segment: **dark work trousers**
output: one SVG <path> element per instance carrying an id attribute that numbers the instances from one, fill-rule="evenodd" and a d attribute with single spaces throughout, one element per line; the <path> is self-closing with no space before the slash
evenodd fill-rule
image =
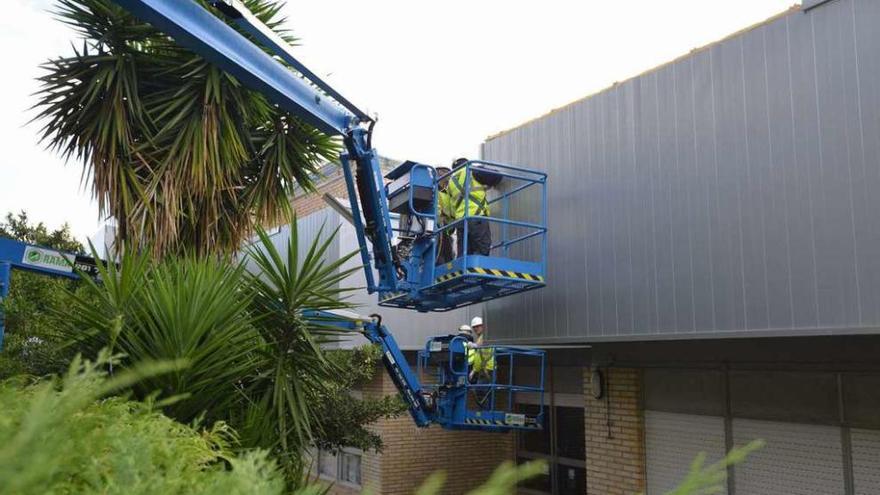
<path id="1" fill-rule="evenodd" d="M 452 229 L 444 231 L 438 238 L 437 251 L 436 264 L 441 265 L 453 260 L 454 258 L 453 244 L 452 237 Z"/>
<path id="2" fill-rule="evenodd" d="M 468 231 L 467 254 L 489 255 L 492 243 L 490 225 L 486 220 L 480 219 L 468 220 Z M 457 253 L 460 258 L 463 254 L 464 225 L 456 226 L 457 234 Z"/>

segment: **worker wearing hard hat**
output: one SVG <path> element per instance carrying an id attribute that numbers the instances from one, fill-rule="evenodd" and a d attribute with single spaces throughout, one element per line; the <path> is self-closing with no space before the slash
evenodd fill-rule
<path id="1" fill-rule="evenodd" d="M 440 181 L 440 194 L 438 200 L 441 216 L 452 222 L 465 217 L 465 213 L 472 217 L 490 217 L 490 208 L 486 196 L 486 186 L 479 182 L 464 166 L 468 160 L 464 158 L 457 158 L 453 164 L 453 168 L 461 167 L 446 179 Z M 487 220 L 479 218 L 467 220 L 467 254 L 489 255 L 491 247 L 491 230 Z M 464 236 L 464 223 L 456 226 L 457 244 L 457 256 L 463 256 Z M 469 193 L 466 198 L 465 192 L 468 176 L 470 176 L 470 186 Z"/>
<path id="2" fill-rule="evenodd" d="M 469 379 L 471 383 L 490 378 L 495 369 L 494 349 L 480 349 L 479 347 L 483 345 L 484 326 L 482 318 L 478 316 L 472 319 L 470 327 L 474 336 L 474 345 L 468 348 L 468 361 L 470 369 Z"/>

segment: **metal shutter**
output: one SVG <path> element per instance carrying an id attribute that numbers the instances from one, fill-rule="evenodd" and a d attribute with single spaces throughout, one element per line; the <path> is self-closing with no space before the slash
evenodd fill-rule
<path id="1" fill-rule="evenodd" d="M 839 427 L 740 419 L 733 419 L 733 438 L 736 445 L 742 445 L 754 439 L 765 439 L 766 447 L 752 454 L 742 465 L 735 467 L 735 486 L 737 495 L 824 495 L 844 493 L 844 482 L 841 439 Z"/>
<path id="2" fill-rule="evenodd" d="M 852 458 L 855 495 L 875 495 L 880 493 L 880 455 L 880 430 L 851 429 Z"/>
<path id="3" fill-rule="evenodd" d="M 720 417 L 651 411 L 646 411 L 645 416 L 646 438 L 647 495 L 660 495 L 673 488 L 683 479 L 695 457 L 701 452 L 707 453 L 707 465 L 724 457 L 724 420 Z"/>

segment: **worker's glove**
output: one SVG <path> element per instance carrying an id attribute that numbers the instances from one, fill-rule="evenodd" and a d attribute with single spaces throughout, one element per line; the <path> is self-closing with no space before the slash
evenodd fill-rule
<path id="1" fill-rule="evenodd" d="M 473 342 L 466 342 L 465 344 L 467 348 L 473 349 L 477 347 L 477 346 L 478 345 Z"/>

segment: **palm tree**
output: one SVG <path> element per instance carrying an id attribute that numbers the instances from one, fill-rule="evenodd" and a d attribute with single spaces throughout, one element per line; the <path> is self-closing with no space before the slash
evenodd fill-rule
<path id="1" fill-rule="evenodd" d="M 313 190 L 312 174 L 324 163 L 337 157 L 338 142 L 270 103 L 263 95 L 242 86 L 238 81 L 109 0 L 58 0 L 56 16 L 82 36 L 81 48 L 44 64 L 35 120 L 42 122 L 41 140 L 64 157 L 82 163 L 84 180 L 89 181 L 102 215 L 110 215 L 118 221 L 120 241 L 148 246 L 156 255 L 184 251 L 201 253 L 233 251 L 252 234 L 256 225 L 273 224 L 284 219 L 296 184 L 308 191 Z M 244 0 L 248 9 L 291 44 L 297 40 L 281 26 L 285 20 L 278 15 L 284 4 L 278 0 Z"/>

